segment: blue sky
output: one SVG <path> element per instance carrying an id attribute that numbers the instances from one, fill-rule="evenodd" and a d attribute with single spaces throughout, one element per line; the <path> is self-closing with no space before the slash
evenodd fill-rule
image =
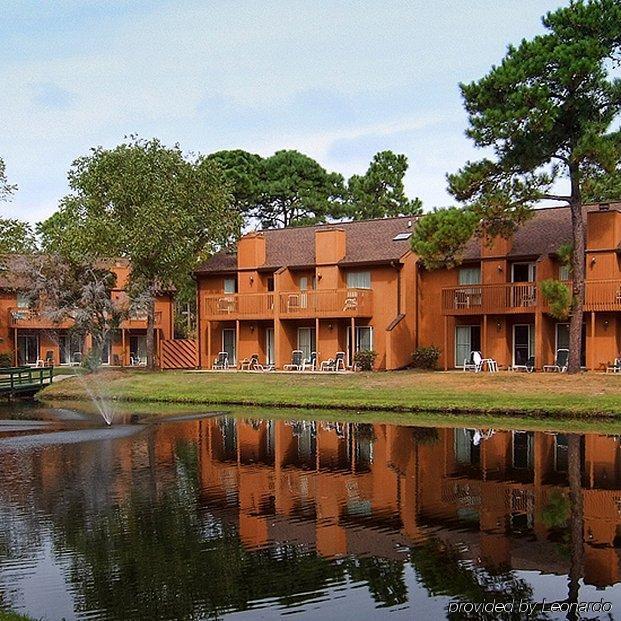
<path id="1" fill-rule="evenodd" d="M 348 175 L 364 172 L 373 153 L 386 148 L 406 154 L 411 162 L 405 185 L 410 195 L 422 197 L 426 209 L 452 203 L 445 190 L 445 175 L 477 155 L 464 135 L 465 121 L 457 83 L 479 78 L 503 56 L 507 44 L 542 32 L 540 15 L 568 3 L 555 0 L 188 0 L 2 0 L 0 31 L 0 150 L 11 182 L 20 187 L 12 202 L 2 206 L 2 215 L 37 221 L 51 214 L 67 189 L 66 174 L 73 159 L 97 145 L 114 146 L 130 133 L 157 137 L 170 144 L 177 142 L 187 151 L 206 153 L 225 148 L 242 148 L 266 155 L 282 148 L 295 148 L 316 158 L 327 168 Z"/>

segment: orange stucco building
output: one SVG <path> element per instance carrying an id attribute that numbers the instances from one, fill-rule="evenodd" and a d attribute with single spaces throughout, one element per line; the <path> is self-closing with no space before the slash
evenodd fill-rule
<path id="1" fill-rule="evenodd" d="M 553 319 L 541 292 L 541 282 L 549 278 L 568 280 L 569 274 L 558 256 L 564 245 L 571 244 L 570 212 L 567 207 L 539 209 L 532 218 L 518 229 L 512 239 L 470 240 L 459 268 L 426 271 L 411 250 L 409 240 L 417 219 L 407 217 L 262 231 L 241 237 L 235 254 L 218 253 L 196 271 L 199 322 L 198 339 L 200 366 L 210 368 L 219 351 L 226 351 L 232 365 L 257 353 L 262 364 L 268 362 L 280 368 L 291 361 L 292 350 L 301 349 L 307 358 L 315 350 L 321 362 L 343 350 L 349 365 L 356 350 L 371 349 L 377 351 L 376 369 L 398 369 L 407 366 L 416 347 L 434 345 L 441 350 L 440 364 L 444 369 L 460 368 L 473 349 L 507 367 L 533 360 L 537 369 L 554 362 L 557 350 L 568 347 L 568 322 Z M 621 203 L 585 206 L 584 215 L 587 233 L 586 284 L 583 366 L 593 371 L 607 368 L 621 352 Z"/>
<path id="2" fill-rule="evenodd" d="M 0 353 L 9 353 L 13 358 L 13 364 L 20 366 L 41 363 L 57 365 L 77 364 L 90 345 L 88 334 L 84 340 L 71 332 L 72 323 L 69 319 L 59 324 L 29 308 L 26 299 L 10 285 L 9 281 L 0 284 L 0 349 Z M 125 366 L 146 361 L 146 316 L 133 316 L 123 321 L 111 335 L 103 353 L 104 365 Z M 156 334 L 156 354 L 162 341 L 173 339 L 173 299 L 171 293 L 163 293 L 156 298 L 155 318 Z M 117 276 L 115 287 L 111 292 L 112 299 L 121 299 L 125 294 L 130 267 L 126 260 L 117 260 L 109 267 Z"/>
<path id="3" fill-rule="evenodd" d="M 262 363 L 267 362 L 281 368 L 290 362 L 292 350 L 301 349 L 307 359 L 314 350 L 320 361 L 335 357 L 338 352 L 344 352 L 349 365 L 356 350 L 373 349 L 378 353 L 376 364 L 378 368 L 396 369 L 408 364 L 416 337 L 416 259 L 408 246 L 413 219 L 397 218 L 383 220 L 265 231 L 244 236 L 239 240 L 236 255 L 218 254 L 196 271 L 198 296 L 200 365 L 209 368 L 219 351 L 226 351 L 232 364 L 257 353 Z"/>

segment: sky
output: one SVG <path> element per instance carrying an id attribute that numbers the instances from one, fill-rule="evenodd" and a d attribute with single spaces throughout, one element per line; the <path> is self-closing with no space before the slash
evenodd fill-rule
<path id="1" fill-rule="evenodd" d="M 457 84 L 478 79 L 502 59 L 507 45 L 542 32 L 541 15 L 569 2 L 551 0 L 0 0 L 0 155 L 6 163 L 8 179 L 20 188 L 10 203 L 0 206 L 0 215 L 35 222 L 50 216 L 68 189 L 66 177 L 73 160 L 98 145 L 111 148 L 130 134 L 159 138 L 166 144 L 178 143 L 188 152 L 207 154 L 220 149 L 241 148 L 267 156 L 279 149 L 297 149 L 315 158 L 326 168 L 349 176 L 365 171 L 374 153 L 387 148 L 407 155 L 410 165 L 405 181 L 408 195 L 422 198 L 425 210 L 453 203 L 446 191 L 445 173 L 459 169 L 466 161 L 480 156 L 465 136 L 466 120 Z"/>

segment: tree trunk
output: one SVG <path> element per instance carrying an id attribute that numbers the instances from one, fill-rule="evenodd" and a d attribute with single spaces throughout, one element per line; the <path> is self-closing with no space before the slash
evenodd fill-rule
<path id="1" fill-rule="evenodd" d="M 569 330 L 569 344 L 568 373 L 579 373 L 581 365 L 583 313 L 585 297 L 585 259 L 586 241 L 579 177 L 579 173 L 576 166 L 571 165 L 570 172 L 572 191 L 570 204 L 573 244 L 572 264 L 573 294 L 573 299 Z"/>
<path id="2" fill-rule="evenodd" d="M 582 474 L 581 435 L 571 433 L 568 437 L 568 470 L 570 510 L 570 566 L 568 578 L 568 603 L 575 603 L 579 601 L 580 580 L 583 575 L 583 509 Z M 576 619 L 580 618 L 577 613 L 568 612 L 567 619 Z"/>
<path id="3" fill-rule="evenodd" d="M 147 368 L 150 370 L 155 370 L 156 366 L 155 351 L 155 298 L 153 298 L 148 302 L 147 315 L 147 331 L 146 338 L 147 360 Z"/>

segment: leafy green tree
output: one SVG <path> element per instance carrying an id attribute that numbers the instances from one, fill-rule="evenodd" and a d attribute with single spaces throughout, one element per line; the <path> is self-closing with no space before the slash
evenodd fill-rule
<path id="1" fill-rule="evenodd" d="M 364 220 L 405 215 L 419 215 L 422 211 L 422 202 L 417 198 L 410 200 L 405 193 L 403 179 L 408 168 L 407 156 L 387 150 L 379 152 L 373 157 L 368 169 L 364 175 L 353 175 L 348 182 L 346 214 L 354 220 Z"/>
<path id="2" fill-rule="evenodd" d="M 28 223 L 15 219 L 0 218 L 0 255 L 16 253 L 29 253 L 34 251 L 36 245 L 34 235 L 32 229 Z M 0 202 L 4 202 L 10 199 L 14 192 L 17 190 L 17 186 L 9 183 L 6 174 L 6 166 L 4 161 L 0 156 Z"/>
<path id="3" fill-rule="evenodd" d="M 245 220 L 255 217 L 257 206 L 261 193 L 261 186 L 260 182 L 264 160 L 261 156 L 239 149 L 233 150 L 222 150 L 209 155 L 207 159 L 216 163 L 221 167 L 224 176 L 229 183 L 234 206 Z"/>
<path id="4" fill-rule="evenodd" d="M 579 372 L 582 332 L 585 262 L 585 230 L 583 216 L 584 187 L 590 177 L 613 172 L 618 162 L 618 133 L 608 133 L 621 109 L 621 81 L 610 77 L 610 61 L 619 60 L 621 45 L 621 4 L 616 0 L 578 0 L 542 18 L 546 33 L 508 48 L 505 58 L 479 81 L 460 85 L 469 119 L 467 134 L 477 146 L 488 150 L 492 155 L 477 162 L 469 162 L 457 173 L 448 176 L 449 191 L 478 216 L 475 233 L 492 237 L 497 235 L 510 236 L 516 227 L 532 215 L 532 209 L 537 200 L 548 199 L 567 203 L 570 207 L 574 253 L 572 261 L 573 287 L 568 371 Z M 564 182 L 568 188 L 565 192 L 555 190 Z M 456 246 L 463 245 L 461 238 L 454 241 Z"/>
<path id="5" fill-rule="evenodd" d="M 340 174 L 328 172 L 315 160 L 295 150 L 281 150 L 266 158 L 239 150 L 216 152 L 209 157 L 210 161 L 216 161 L 222 169 L 227 180 L 231 183 L 234 203 L 246 222 L 258 221 L 263 228 L 276 228 L 325 222 L 329 218 L 341 217 L 344 213 L 344 180 Z"/>
<path id="6" fill-rule="evenodd" d="M 134 136 L 111 150 L 96 146 L 89 155 L 76 159 L 69 173 L 70 194 L 63 199 L 59 211 L 39 227 L 45 249 L 55 251 L 76 261 L 107 257 L 125 257 L 131 261 L 129 293 L 135 305 L 142 305 L 147 315 L 147 365 L 154 369 L 155 300 L 158 293 L 183 281 L 199 260 L 228 242 L 239 230 L 239 217 L 235 210 L 230 209 L 231 198 L 218 166 L 203 157 L 186 158 L 178 145 L 168 149 L 156 139 L 144 140 Z"/>
<path id="7" fill-rule="evenodd" d="M 461 263 L 461 254 L 465 245 L 474 234 L 478 223 L 478 217 L 474 210 L 451 207 L 447 208 L 434 209 L 418 221 L 412 236 L 412 248 L 419 257 L 426 269 L 432 270 L 444 267 L 453 267 Z"/>

